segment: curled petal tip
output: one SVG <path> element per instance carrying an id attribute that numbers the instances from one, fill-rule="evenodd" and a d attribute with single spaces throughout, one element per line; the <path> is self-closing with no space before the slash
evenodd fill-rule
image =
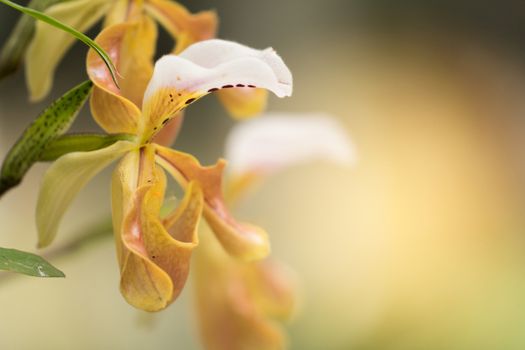
<path id="1" fill-rule="evenodd" d="M 204 214 L 209 225 L 224 248 L 229 254 L 239 259 L 246 261 L 253 261 L 260 260 L 266 257 L 270 254 L 271 248 L 267 232 L 256 226 L 244 223 L 236 223 L 233 219 L 224 209 L 215 208 L 211 206 L 204 209 Z"/>
<path id="2" fill-rule="evenodd" d="M 214 39 L 199 42 L 190 46 L 179 55 L 167 55 L 162 57 L 156 62 L 153 74 L 145 93 L 143 103 L 145 116 L 153 127 L 160 127 L 159 123 L 170 119 L 179 111 L 206 94 L 223 89 L 253 89 L 260 88 L 269 90 L 279 97 L 291 96 L 292 90 L 292 75 L 282 59 L 272 50 L 257 50 L 234 42 Z"/>
<path id="3" fill-rule="evenodd" d="M 227 251 L 237 258 L 248 261 L 262 259 L 270 253 L 270 245 L 267 233 L 259 227 L 237 222 L 230 213 L 224 201 L 222 191 L 222 176 L 226 161 L 222 158 L 213 167 L 202 167 L 196 159 L 189 155 L 160 146 L 156 146 L 157 154 L 157 161 L 183 186 L 187 188 L 190 181 L 195 181 L 202 189 L 204 200 L 204 216 L 219 240 Z"/>

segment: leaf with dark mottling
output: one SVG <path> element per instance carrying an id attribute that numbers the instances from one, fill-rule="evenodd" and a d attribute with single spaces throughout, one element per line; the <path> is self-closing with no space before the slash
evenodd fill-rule
<path id="1" fill-rule="evenodd" d="M 51 106 L 44 110 L 38 117 L 24 132 L 20 138 L 10 150 L 3 162 L 0 172 L 0 197 L 9 189 L 19 184 L 25 174 L 33 164 L 39 160 L 44 151 L 50 143 L 66 132 L 70 127 L 90 93 L 92 88 L 92 81 L 86 81 L 75 87 L 51 104 Z"/>

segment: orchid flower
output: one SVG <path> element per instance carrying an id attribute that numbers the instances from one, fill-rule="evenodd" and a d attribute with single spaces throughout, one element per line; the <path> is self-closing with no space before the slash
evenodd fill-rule
<path id="1" fill-rule="evenodd" d="M 143 16 L 153 19 L 161 25 L 176 42 L 172 52 L 176 54 L 181 52 L 190 45 L 196 42 L 213 38 L 217 30 L 218 20 L 214 11 L 203 11 L 192 15 L 187 9 L 175 1 L 167 0 L 72 0 L 67 2 L 61 1 L 47 8 L 45 13 L 50 16 L 83 32 L 88 30 L 104 16 L 104 28 L 120 23 L 141 21 Z M 72 37 L 42 22 L 38 22 L 32 39 L 25 56 L 26 79 L 32 101 L 38 101 L 47 96 L 52 86 L 54 73 L 57 66 L 74 42 Z M 248 117 L 259 113 L 265 108 L 267 99 L 267 91 L 263 89 L 239 89 L 235 90 L 222 90 L 217 93 L 222 103 L 233 117 L 240 118 Z M 148 38 L 152 42 L 145 43 L 142 37 L 136 41 L 153 47 L 154 52 L 157 28 L 152 22 Z M 151 75 L 151 59 L 140 62 L 143 67 L 138 67 L 136 71 L 146 67 L 141 74 L 147 78 L 143 84 L 149 80 L 148 71 Z M 128 45 L 134 48 L 140 48 L 140 46 L 129 41 Z M 126 77 L 126 72 L 120 71 L 121 75 Z M 138 90 L 143 89 L 146 85 L 141 85 Z M 136 96 L 141 99 L 142 94 Z"/>
<path id="2" fill-rule="evenodd" d="M 242 262 L 226 253 L 208 231 L 203 231 L 203 242 L 195 257 L 194 282 L 200 331 L 206 348 L 217 350 L 259 349 L 263 350 L 282 349 L 286 347 L 286 337 L 279 322 L 290 318 L 296 306 L 296 286 L 295 275 L 286 265 L 270 258 L 255 262 Z M 356 162 L 355 150 L 339 123 L 331 117 L 322 114 L 302 115 L 272 114 L 236 125 L 227 139 L 225 155 L 230 163 L 227 186 L 230 190 L 228 197 L 230 206 L 254 184 L 254 179 L 263 179 L 293 165 L 320 160 L 326 160 L 344 166 L 352 165 Z"/>
<path id="3" fill-rule="evenodd" d="M 203 96 L 222 89 L 247 87 L 267 89 L 279 97 L 291 96 L 292 90 L 292 76 L 285 64 L 273 49 L 257 50 L 232 42 L 215 39 L 203 41 L 191 45 L 178 55 L 165 55 L 157 61 L 141 102 L 137 97 L 138 88 L 131 83 L 146 78 L 134 68 L 142 63 L 124 59 L 146 57 L 151 54 L 151 46 L 140 46 L 152 32 L 153 27 L 150 19 L 143 15 L 140 22 L 116 24 L 103 30 L 96 40 L 120 65 L 120 70 L 127 73 L 129 86 L 122 84 L 121 89 L 117 89 L 100 57 L 90 50 L 87 60 L 87 71 L 95 86 L 91 102 L 92 112 L 97 123 L 108 133 L 124 133 L 136 135 L 133 141 L 119 141 L 106 148 L 90 152 L 72 152 L 58 159 L 45 174 L 37 205 L 37 224 L 40 246 L 47 246 L 55 237 L 60 219 L 75 195 L 91 178 L 113 161 L 122 158 L 114 172 L 112 184 L 112 209 L 117 255 L 121 273 L 120 289 L 125 299 L 133 306 L 148 311 L 157 311 L 166 307 L 178 296 L 187 278 L 191 253 L 198 243 L 197 228 L 200 219 L 203 215 L 226 251 L 237 258 L 249 261 L 264 258 L 270 250 L 267 233 L 258 227 L 236 221 L 230 214 L 222 196 L 222 172 L 227 162 L 220 160 L 213 166 L 204 167 L 192 156 L 163 146 L 155 142 L 157 136 L 170 120 L 180 118 L 179 112 Z M 165 218 L 160 216 L 166 184 L 165 170 L 185 189 L 185 195 L 177 209 Z M 126 50 L 136 44 L 144 56 L 128 55 Z"/>
<path id="4" fill-rule="evenodd" d="M 55 4 L 46 9 L 45 13 L 68 25 L 82 32 L 87 31 L 105 16 L 104 27 L 130 20 L 134 20 L 144 14 L 158 21 L 176 41 L 174 52 L 178 53 L 194 42 L 214 38 L 217 25 L 217 18 L 215 12 L 209 11 L 192 14 L 180 4 L 169 0 L 72 0 Z M 26 78 L 32 100 L 38 101 L 45 97 L 49 92 L 52 85 L 54 71 L 74 41 L 72 37 L 42 22 L 37 22 L 36 30 L 25 57 Z"/>

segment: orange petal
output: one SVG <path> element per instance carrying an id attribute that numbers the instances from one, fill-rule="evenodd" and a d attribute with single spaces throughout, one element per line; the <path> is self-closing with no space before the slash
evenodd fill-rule
<path id="1" fill-rule="evenodd" d="M 244 272 L 245 280 L 252 292 L 253 298 L 258 305 L 261 311 L 266 315 L 281 319 L 289 319 L 295 309 L 296 289 L 295 276 L 289 268 L 283 264 L 273 259 L 265 259 L 265 260 L 244 265 Z"/>
<path id="2" fill-rule="evenodd" d="M 203 11 L 192 15 L 185 7 L 176 2 L 167 0 L 147 0 L 145 8 L 170 34 L 176 41 L 176 45 L 174 49 L 174 53 L 179 53 L 192 43 L 213 38 L 216 34 L 218 23 L 217 14 L 213 11 Z"/>
<path id="3" fill-rule="evenodd" d="M 164 147 L 156 145 L 157 155 L 157 160 L 182 186 L 186 187 L 190 181 L 196 181 L 202 188 L 205 200 L 204 215 L 208 223 L 226 250 L 232 255 L 245 260 L 255 260 L 263 258 L 269 254 L 270 246 L 267 233 L 259 227 L 237 222 L 231 215 L 223 200 L 222 187 L 222 176 L 225 160 L 220 160 L 216 165 L 209 167 L 202 167 L 198 161 L 190 155 Z"/>
<path id="4" fill-rule="evenodd" d="M 152 75 L 153 69 L 153 57 L 155 52 L 157 36 L 157 29 L 155 23 L 148 17 L 143 15 L 140 20 L 131 22 L 122 40 L 121 46 L 120 59 L 117 67 L 122 77 L 119 81 L 122 96 L 126 97 L 140 107 L 142 106 L 142 101 L 146 87 Z"/>
<path id="5" fill-rule="evenodd" d="M 233 117 L 237 119 L 242 119 L 254 116 L 264 111 L 267 105 L 268 91 L 264 89 L 257 89 L 243 88 L 241 89 L 224 89 L 217 91 L 218 97 L 223 105 L 231 115 Z"/>
<path id="6" fill-rule="evenodd" d="M 96 40 L 108 53 L 115 64 L 120 75 L 119 79 L 120 91 L 113 81 L 110 73 L 103 61 L 93 50 L 89 51 L 87 59 L 87 70 L 91 80 L 95 83 L 97 92 L 92 95 L 91 109 L 95 119 L 104 130 L 111 133 L 124 132 L 128 133 L 137 131 L 138 120 L 141 114 L 140 109 L 144 92 L 153 70 L 152 60 L 157 35 L 155 24 L 147 16 L 142 16 L 139 21 L 128 22 L 114 25 L 103 30 Z"/>
<path id="7" fill-rule="evenodd" d="M 140 203 L 141 193 L 137 191 L 140 153 L 136 151 L 128 154 L 121 162 L 113 174 L 112 195 L 112 205 L 113 221 L 118 260 L 121 271 L 121 280 L 120 287 L 122 295 L 132 305 L 143 310 L 154 311 L 165 307 L 172 294 L 172 282 L 165 272 L 149 260 L 142 241 L 139 221 L 140 217 Z"/>
<path id="8" fill-rule="evenodd" d="M 247 280 L 245 267 L 253 267 L 253 264 L 245 264 L 229 257 L 211 236 L 209 232 L 204 231 L 203 244 L 195 255 L 194 266 L 194 285 L 196 293 L 196 302 L 198 319 L 201 333 L 206 348 L 220 350 L 243 349 L 281 349 L 285 347 L 286 339 L 280 326 L 266 315 L 258 304 L 258 300 L 254 296 L 253 286 Z"/>
<path id="9" fill-rule="evenodd" d="M 191 252 L 198 242 L 196 232 L 203 205 L 202 192 L 197 184 L 189 184 L 187 193 L 171 223 L 174 228 L 174 235 L 169 234 L 159 218 L 160 208 L 163 202 L 166 183 L 164 172 L 154 164 L 151 148 L 146 148 L 139 154 L 131 154 L 123 160 L 114 175 L 113 192 L 114 223 L 119 261 L 121 268 L 121 291 L 126 300 L 133 306 L 148 311 L 158 311 L 166 307 L 180 294 L 188 275 Z M 138 175 L 129 175 L 140 172 Z"/>
<path id="10" fill-rule="evenodd" d="M 90 107 L 93 117 L 100 127 L 110 134 L 121 133 L 136 134 L 138 127 L 138 121 L 141 115 L 140 110 L 130 101 L 118 95 L 106 92 L 106 91 L 96 86 L 94 86 L 90 102 Z"/>

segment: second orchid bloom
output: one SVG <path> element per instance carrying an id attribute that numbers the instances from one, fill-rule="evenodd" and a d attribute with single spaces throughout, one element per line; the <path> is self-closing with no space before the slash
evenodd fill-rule
<path id="1" fill-rule="evenodd" d="M 91 152 L 70 153 L 58 159 L 45 174 L 37 206 L 37 223 L 40 247 L 48 245 L 56 235 L 59 222 L 76 193 L 96 174 L 115 160 L 122 158 L 114 172 L 112 186 L 112 212 L 118 260 L 121 272 L 120 289 L 125 299 L 133 306 L 148 311 L 158 311 L 169 305 L 180 294 L 188 275 L 191 252 L 198 245 L 197 228 L 200 219 L 203 215 L 224 249 L 234 257 L 247 261 L 261 259 L 269 253 L 270 248 L 266 232 L 258 227 L 236 221 L 230 214 L 223 200 L 222 189 L 222 176 L 225 160 L 219 160 L 214 166 L 204 167 L 192 156 L 160 145 L 156 141 L 165 126 L 174 118 L 181 118 L 180 111 L 206 94 L 224 89 L 267 89 L 281 98 L 292 94 L 292 75 L 282 60 L 272 49 L 257 50 L 232 42 L 220 40 L 207 40 L 191 45 L 178 55 L 168 55 L 157 60 L 150 81 L 148 71 L 133 71 L 135 67 L 145 67 L 152 54 L 146 41 L 144 50 L 134 50 L 132 55 L 122 51 L 131 47 L 128 41 L 133 36 L 139 46 L 151 30 L 150 20 L 145 18 L 136 24 L 123 23 L 108 27 L 97 37 L 97 42 L 111 55 L 123 77 L 120 90 L 114 85 L 106 68 L 98 56 L 90 51 L 87 62 L 88 73 L 95 86 L 91 102 L 92 112 L 98 124 L 108 133 L 126 133 L 134 135 L 133 141 L 120 141 L 106 148 Z M 165 217 L 160 216 L 166 185 L 166 171 L 185 189 L 185 195 L 174 212 Z"/>

